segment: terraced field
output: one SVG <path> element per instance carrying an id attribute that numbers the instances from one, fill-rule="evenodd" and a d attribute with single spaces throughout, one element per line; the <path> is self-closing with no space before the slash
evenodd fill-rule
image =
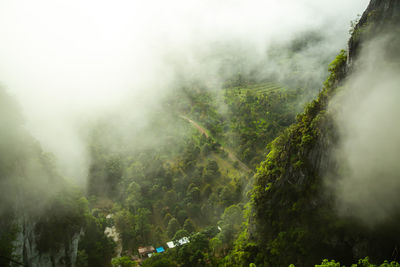
<path id="1" fill-rule="evenodd" d="M 282 86 L 278 85 L 280 84 L 269 82 L 264 82 L 266 83 L 262 83 L 252 84 L 246 85 L 242 87 L 236 87 L 230 88 L 227 90 L 237 91 L 241 93 L 245 93 L 250 90 L 254 92 L 263 93 L 280 90 L 282 90 Z"/>

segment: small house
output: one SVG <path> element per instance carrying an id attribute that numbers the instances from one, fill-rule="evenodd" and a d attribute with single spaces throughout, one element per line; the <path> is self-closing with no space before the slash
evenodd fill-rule
<path id="1" fill-rule="evenodd" d="M 152 246 L 148 246 L 144 247 L 140 247 L 139 246 L 138 251 L 140 258 L 144 258 L 151 257 L 152 253 L 156 252 L 155 251 L 154 247 Z"/>
<path id="2" fill-rule="evenodd" d="M 179 246 L 190 242 L 188 237 L 184 237 L 180 239 L 174 242 L 175 241 L 171 241 L 167 242 L 168 249 L 169 248 L 174 248 L 175 246 Z"/>

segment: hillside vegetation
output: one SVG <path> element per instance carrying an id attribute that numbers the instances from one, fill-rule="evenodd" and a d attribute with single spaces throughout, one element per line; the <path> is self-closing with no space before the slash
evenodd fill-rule
<path id="1" fill-rule="evenodd" d="M 211 238 L 226 249 L 231 246 L 242 223 L 243 199 L 247 199 L 244 193 L 252 178 L 255 163 L 265 149 L 268 142 L 272 140 L 288 125 L 294 121 L 298 100 L 301 96 L 301 90 L 288 90 L 271 83 L 253 84 L 226 88 L 221 91 L 210 91 L 199 86 L 183 87 L 172 96 L 167 98 L 160 110 L 154 114 L 151 123 L 143 129 L 143 133 L 154 132 L 155 136 L 143 136 L 142 142 L 129 144 L 135 146 L 135 150 L 120 145 L 107 139 L 118 135 L 108 123 L 100 123 L 94 127 L 90 147 L 93 159 L 89 175 L 89 201 L 92 213 L 100 219 L 112 214 L 110 225 L 115 225 L 121 237 L 123 255 L 131 256 L 135 254 L 139 246 L 153 245 L 154 247 L 163 246 L 169 241 L 196 233 L 208 242 Z M 87 254 L 87 249 L 82 244 L 80 251 Z"/>

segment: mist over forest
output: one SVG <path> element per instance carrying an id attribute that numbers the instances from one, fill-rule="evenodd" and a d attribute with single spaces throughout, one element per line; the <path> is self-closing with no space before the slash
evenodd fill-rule
<path id="1" fill-rule="evenodd" d="M 366 0 L 359 3 L 320 3 L 316 1 L 284 1 L 279 4 L 260 1 L 248 2 L 209 1 L 202 3 L 195 1 L 169 1 L 165 3 L 154 1 L 144 3 L 125 1 L 114 4 L 108 1 L 89 1 L 85 3 L 56 1 L 26 1 L 22 4 L 4 0 L 1 9 L 1 66 L 3 87 L 16 97 L 25 111 L 26 125 L 43 146 L 59 157 L 64 171 L 70 175 L 85 179 L 88 161 L 79 126 L 104 114 L 117 113 L 132 119 L 134 124 L 144 124 L 148 121 L 147 114 L 178 84 L 188 80 L 205 84 L 211 90 L 218 90 L 224 81 L 234 75 L 255 75 L 259 80 L 273 74 L 279 81 L 291 78 L 293 72 L 299 70 L 306 80 L 315 79 L 315 92 L 327 74 L 326 66 L 347 41 L 350 21 L 366 7 Z M 291 45 L 297 50 L 295 63 L 287 64 L 280 62 L 293 60 Z M 288 46 L 278 54 L 274 56 L 275 47 Z M 270 63 L 269 56 L 276 60 Z M 323 31 L 329 25 L 331 30 Z"/>
<path id="2" fill-rule="evenodd" d="M 400 133 L 397 125 L 399 88 L 399 44 L 398 31 L 400 4 L 395 0 L 322 1 L 310 0 L 158 1 L 20 1 L 2 0 L 0 6 L 0 266 L 345 266 L 399 266 L 400 231 L 396 227 L 400 212 L 398 192 L 400 185 L 398 161 L 400 157 Z"/>

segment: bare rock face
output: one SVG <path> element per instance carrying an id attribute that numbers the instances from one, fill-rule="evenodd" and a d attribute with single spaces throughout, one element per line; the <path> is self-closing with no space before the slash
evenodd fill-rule
<path id="1" fill-rule="evenodd" d="M 371 0 L 367 8 L 364 12 L 355 28 L 351 37 L 348 44 L 348 65 L 351 67 L 359 52 L 364 42 L 378 35 L 395 30 L 400 24 L 400 1 L 396 0 Z"/>
<path id="2" fill-rule="evenodd" d="M 19 232 L 14 243 L 15 248 L 14 255 L 27 266 L 32 267 L 53 267 L 57 266 L 66 267 L 71 267 L 75 266 L 77 257 L 78 246 L 81 233 L 77 233 L 72 236 L 71 239 L 63 243 L 65 244 L 55 251 L 48 252 L 44 253 L 39 251 L 37 244 L 38 237 L 35 231 L 35 223 L 31 221 L 23 219 L 20 219 L 18 223 Z"/>

